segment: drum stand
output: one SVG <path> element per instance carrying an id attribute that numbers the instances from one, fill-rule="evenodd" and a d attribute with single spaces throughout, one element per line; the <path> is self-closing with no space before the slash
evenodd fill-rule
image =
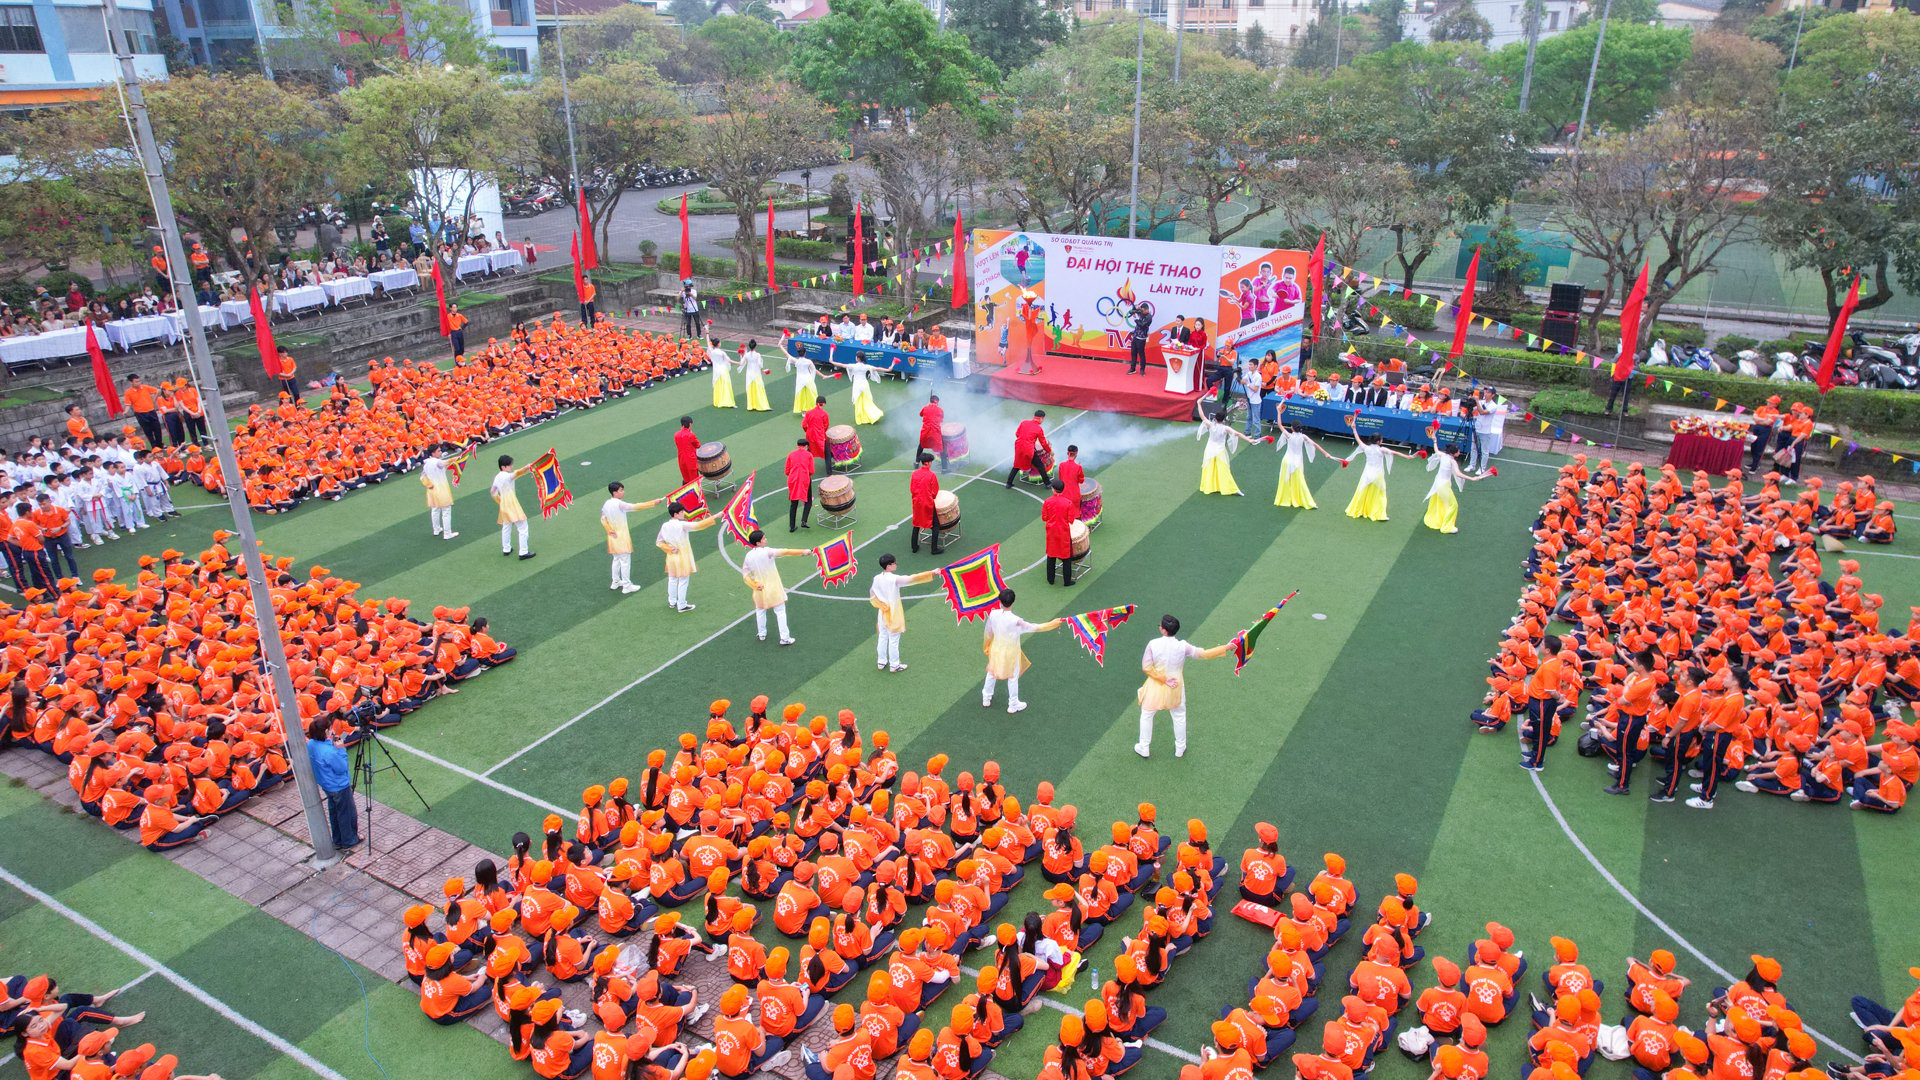
<path id="1" fill-rule="evenodd" d="M 834 463 L 829 460 L 828 465 L 828 475 L 839 474 L 848 474 L 861 470 L 862 462 L 859 458 L 847 463 Z"/>
<path id="2" fill-rule="evenodd" d="M 728 477 L 710 478 L 702 476 L 701 487 L 704 492 L 715 495 L 733 491 L 737 488 L 737 484 Z"/>
<path id="3" fill-rule="evenodd" d="M 838 528 L 852 526 L 857 522 L 852 506 L 843 512 L 827 511 L 823 506 L 821 519 L 822 525 L 829 528 Z"/>
<path id="4" fill-rule="evenodd" d="M 943 548 L 955 540 L 962 539 L 961 522 L 956 522 L 952 528 L 941 530 L 941 540 Z M 912 527 L 915 541 L 925 539 L 931 546 L 932 540 L 932 530 L 927 528 Z"/>
<path id="5" fill-rule="evenodd" d="M 1086 555 L 1074 560 L 1074 566 L 1077 574 L 1082 574 L 1094 565 L 1091 561 L 1092 552 L 1090 547 Z"/>

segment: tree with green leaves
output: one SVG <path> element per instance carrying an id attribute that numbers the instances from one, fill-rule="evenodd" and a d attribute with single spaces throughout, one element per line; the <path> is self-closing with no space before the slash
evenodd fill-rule
<path id="1" fill-rule="evenodd" d="M 1240 55 L 1258 68 L 1265 69 L 1271 68 L 1276 62 L 1274 46 L 1261 24 L 1255 23 L 1245 34 L 1239 46 Z"/>
<path id="2" fill-rule="evenodd" d="M 1785 58 L 1771 44 L 1748 36 L 1710 28 L 1694 31 L 1690 55 L 1678 73 L 1673 91 L 1675 99 L 1696 108 L 1772 111 L 1778 99 Z"/>
<path id="3" fill-rule="evenodd" d="M 705 45 L 714 80 L 726 84 L 750 83 L 771 78 L 785 66 L 790 37 L 781 33 L 765 20 L 746 15 L 733 15 L 711 18 L 699 27 L 694 36 Z"/>
<path id="4" fill-rule="evenodd" d="M 607 230 L 619 201 L 640 177 L 644 166 L 668 163 L 679 158 L 686 138 L 688 111 L 680 97 L 652 66 L 627 59 L 590 68 L 569 80 L 575 134 L 574 145 L 582 175 L 602 179 L 588 197 L 589 225 L 598 232 L 600 250 L 608 250 Z M 568 177 L 571 161 L 561 87 L 556 77 L 544 79 L 535 90 L 534 129 L 535 167 L 541 176 Z"/>
<path id="5" fill-rule="evenodd" d="M 948 0 L 949 27 L 968 38 L 975 50 L 993 63 L 1003 76 L 1026 66 L 1048 45 L 1065 39 L 1069 22 L 1059 9 L 1035 0 Z"/>
<path id="6" fill-rule="evenodd" d="M 524 101 L 510 97 L 498 79 L 481 70 L 422 66 L 365 81 L 340 96 L 347 123 L 341 140 L 350 166 L 366 176 L 387 176 L 408 181 L 407 211 L 428 230 L 430 253 L 438 259 L 445 223 L 464 223 L 471 214 L 477 194 L 487 186 L 534 164 L 526 133 L 532 126 Z"/>
<path id="7" fill-rule="evenodd" d="M 263 267 L 275 225 L 288 222 L 302 205 L 329 197 L 324 182 L 336 155 L 334 119 L 307 94 L 258 77 L 185 73 L 147 87 L 146 96 L 157 141 L 167 149 L 166 169 L 175 210 L 185 232 L 197 234 L 210 253 L 219 255 L 251 285 Z M 85 177 L 84 193 L 72 200 L 73 212 L 116 225 L 153 218 L 147 188 L 130 146 L 128 132 L 117 99 L 108 97 L 35 113 L 31 121 L 14 125 L 16 163 L 7 180 L 28 183 L 25 193 L 58 198 L 71 177 Z"/>
<path id="8" fill-rule="evenodd" d="M 873 132 L 865 143 L 868 174 L 865 186 L 866 203 L 891 221 L 891 246 L 884 254 L 898 255 L 936 241 L 942 216 L 960 191 L 971 189 L 979 179 L 986 158 L 981 127 L 976 119 L 944 104 L 918 116 L 913 124 Z M 903 258 L 904 290 L 910 296 L 916 283 L 917 262 Z"/>
<path id="9" fill-rule="evenodd" d="M 800 84 L 849 119 L 873 109 L 894 124 L 904 124 L 910 113 L 944 105 L 977 111 L 982 93 L 997 83 L 999 74 L 991 62 L 972 48 L 965 34 L 939 28 L 931 12 L 917 0 L 831 0 L 829 14 L 806 25 L 798 34 L 792 52 L 792 71 Z"/>
<path id="10" fill-rule="evenodd" d="M 1626 22 L 1617 17 L 1610 20 L 1600 59 L 1588 122 L 1591 128 L 1630 130 L 1646 122 L 1669 96 L 1675 75 L 1690 53 L 1689 31 Z M 1538 41 L 1528 112 L 1557 131 L 1578 121 L 1599 27 L 1595 22 Z M 1487 70 L 1509 82 L 1517 96 L 1526 51 L 1525 42 L 1514 42 L 1491 55 Z"/>
<path id="11" fill-rule="evenodd" d="M 1175 182 L 1189 217 L 1206 229 L 1209 244 L 1221 244 L 1276 207 L 1285 187 L 1293 182 L 1279 167 L 1301 130 L 1292 111 L 1283 109 L 1269 89 L 1269 78 L 1249 65 L 1185 74 L 1181 83 L 1157 86 L 1153 98 L 1156 127 L 1167 124 L 1187 150 Z"/>
<path id="12" fill-rule="evenodd" d="M 1862 277 L 1861 309 L 1879 308 L 1893 298 L 1896 284 L 1911 292 L 1920 291 L 1920 185 L 1911 168 L 1920 158 L 1920 18 L 1898 13 L 1891 16 L 1850 16 L 1823 20 L 1802 39 L 1799 65 L 1787 80 L 1778 126 L 1767 148 L 1767 195 L 1762 204 L 1765 235 L 1792 267 L 1815 270 L 1823 283 L 1829 317 L 1836 317 L 1855 273 Z"/>
<path id="13" fill-rule="evenodd" d="M 298 16 L 281 37 L 268 38 L 276 69 L 328 71 L 352 84 L 385 74 L 395 74 L 419 65 L 481 67 L 493 61 L 488 41 L 465 0 L 332 0 L 324 4 L 298 4 Z"/>
<path id="14" fill-rule="evenodd" d="M 1300 36 L 1290 66 L 1301 71 L 1331 71 L 1370 50 L 1378 35 L 1371 19 L 1355 10 L 1347 0 L 1316 0 L 1316 17 Z"/>
<path id="15" fill-rule="evenodd" d="M 1429 38 L 1436 43 L 1470 43 L 1485 46 L 1492 40 L 1493 28 L 1486 18 L 1480 14 L 1472 0 L 1449 0 L 1437 9 L 1429 25 Z"/>
<path id="16" fill-rule="evenodd" d="M 722 90 L 720 111 L 695 118 L 687 152 L 689 163 L 708 178 L 709 186 L 734 205 L 736 218 L 735 248 L 737 275 L 741 280 L 759 280 L 761 250 L 755 225 L 764 209 L 763 189 L 784 171 L 815 165 L 831 148 L 831 117 L 816 100 L 788 84 L 767 81 L 731 85 Z"/>
<path id="17" fill-rule="evenodd" d="M 1377 28 L 1376 49 L 1387 49 L 1401 42 L 1405 35 L 1405 19 L 1407 12 L 1405 0 L 1373 0 L 1368 6 L 1368 12 L 1372 17 Z"/>
<path id="18" fill-rule="evenodd" d="M 697 28 L 713 16 L 708 0 L 671 0 L 666 10 L 667 16 L 682 27 Z"/>

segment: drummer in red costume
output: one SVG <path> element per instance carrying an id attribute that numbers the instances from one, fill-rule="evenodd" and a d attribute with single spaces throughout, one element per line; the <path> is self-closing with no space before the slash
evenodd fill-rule
<path id="1" fill-rule="evenodd" d="M 1066 459 L 1059 464 L 1056 474 L 1057 478 L 1064 486 L 1064 493 L 1077 507 L 1081 499 L 1085 470 L 1077 460 L 1078 446 L 1070 444 L 1066 449 Z"/>
<path id="2" fill-rule="evenodd" d="M 831 422 L 823 401 L 817 403 L 803 415 L 802 424 L 806 444 L 811 454 L 825 462 L 827 457 L 825 438 Z"/>
<path id="3" fill-rule="evenodd" d="M 1023 471 L 1037 473 L 1042 483 L 1050 486 L 1052 478 L 1048 466 L 1052 458 L 1053 451 L 1045 433 L 1043 423 L 1046 411 L 1036 409 L 1031 418 L 1020 423 L 1015 431 L 1014 462 L 1007 478 L 1006 487 L 1011 489 L 1017 476 Z"/>
<path id="4" fill-rule="evenodd" d="M 920 409 L 921 425 L 918 443 L 919 450 L 932 452 L 939 455 L 941 471 L 945 471 L 949 468 L 942 429 L 944 422 L 944 412 L 937 393 L 929 396 L 929 404 Z"/>
<path id="5" fill-rule="evenodd" d="M 935 501 L 940 491 L 939 480 L 932 467 L 934 455 L 922 450 L 919 455 L 919 467 L 910 475 L 909 488 L 912 511 L 910 538 L 911 550 L 916 553 L 920 550 L 919 529 L 929 529 L 931 554 L 942 555 L 941 528 L 935 509 Z"/>
<path id="6" fill-rule="evenodd" d="M 1053 494 L 1042 503 L 1041 518 L 1044 525 L 1048 584 L 1055 583 L 1056 562 L 1060 563 L 1064 585 L 1071 586 L 1073 581 L 1072 527 L 1079 517 L 1079 501 L 1077 495 L 1070 498 L 1061 479 L 1055 478 L 1052 482 Z"/>
<path id="7" fill-rule="evenodd" d="M 701 444 L 699 439 L 692 429 L 692 420 L 690 416 L 682 416 L 680 420 L 680 428 L 673 437 L 682 484 L 691 482 L 699 477 L 697 452 Z"/>
<path id="8" fill-rule="evenodd" d="M 810 528 L 808 521 L 812 506 L 812 482 L 814 474 L 814 457 L 806 439 L 797 440 L 796 449 L 790 452 L 785 461 L 785 472 L 790 500 L 789 517 L 789 533 L 796 531 L 796 513 L 798 517 L 797 528 Z"/>

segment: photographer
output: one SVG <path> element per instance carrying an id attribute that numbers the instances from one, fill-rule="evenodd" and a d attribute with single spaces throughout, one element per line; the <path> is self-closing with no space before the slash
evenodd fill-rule
<path id="1" fill-rule="evenodd" d="M 324 718 L 315 718 L 307 726 L 307 750 L 317 785 L 325 795 L 334 846 L 344 852 L 360 844 L 357 816 L 353 801 L 352 774 L 346 752 L 339 740 L 329 737 L 329 724 Z"/>

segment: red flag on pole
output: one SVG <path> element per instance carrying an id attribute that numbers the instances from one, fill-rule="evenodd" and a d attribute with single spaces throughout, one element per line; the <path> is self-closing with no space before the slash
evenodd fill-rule
<path id="1" fill-rule="evenodd" d="M 599 267 L 596 247 L 591 226 L 589 208 L 583 187 L 577 190 L 579 222 L 579 231 L 581 238 L 580 249 L 580 259 L 584 260 L 586 270 L 590 270 Z"/>
<path id="2" fill-rule="evenodd" d="M 109 417 L 117 416 L 124 410 L 108 368 L 105 357 L 97 339 L 94 324 L 90 319 L 86 324 L 86 347 L 91 360 L 92 370 L 96 388 L 105 403 Z"/>
<path id="3" fill-rule="evenodd" d="M 1449 354 L 1449 359 L 1457 359 L 1463 354 L 1467 331 L 1473 317 L 1473 306 L 1475 295 L 1477 270 L 1481 249 L 1476 247 L 1465 277 L 1462 301 L 1456 314 L 1454 335 Z"/>
<path id="4" fill-rule="evenodd" d="M 1856 273 L 1845 301 L 1831 330 L 1823 355 L 1822 362 L 1815 381 L 1822 395 L 1834 386 L 1834 371 L 1851 316 L 1858 306 L 1861 276 Z"/>
<path id="5" fill-rule="evenodd" d="M 777 291 L 779 287 L 776 279 L 775 264 L 775 242 L 774 238 L 775 222 L 774 198 L 769 194 L 767 205 L 767 214 L 765 232 L 765 253 L 767 284 L 769 292 Z"/>
<path id="6" fill-rule="evenodd" d="M 576 232 L 572 237 L 570 243 L 570 251 L 573 257 L 573 276 L 578 302 L 584 304 L 586 284 L 584 279 L 582 242 L 580 234 Z"/>
<path id="7" fill-rule="evenodd" d="M 952 275 L 952 309 L 963 310 L 969 301 L 968 286 L 968 266 L 966 260 L 966 244 L 961 213 L 956 210 Z"/>
<path id="8" fill-rule="evenodd" d="M 436 294 L 440 333 L 444 337 L 450 336 L 453 328 L 451 324 L 439 260 L 435 259 L 432 266 L 432 278 Z"/>
<path id="9" fill-rule="evenodd" d="M 1648 287 L 1648 264 L 1644 263 L 1622 308 L 1620 324 L 1621 334 L 1621 348 L 1612 370 L 1612 379 L 1617 382 L 1630 378 L 1634 370 L 1641 315 Z"/>
<path id="10" fill-rule="evenodd" d="M 862 212 L 860 204 L 856 203 L 853 239 L 853 256 L 851 260 L 852 269 L 853 291 L 856 297 L 864 294 L 864 232 Z"/>
<path id="11" fill-rule="evenodd" d="M 1317 342 L 1321 336 L 1322 318 L 1324 303 L 1325 281 L 1325 235 L 1323 231 L 1308 261 L 1307 275 L 1313 292 L 1311 326 L 1312 340 Z"/>
<path id="12" fill-rule="evenodd" d="M 275 386 L 280 385 L 281 373 L 278 361 L 278 351 L 269 322 L 256 288 L 250 289 L 249 298 L 250 310 L 253 318 L 256 342 L 263 367 Z M 436 265 L 436 283 L 438 278 Z M 445 318 L 443 305 L 443 323 Z"/>
<path id="13" fill-rule="evenodd" d="M 688 208 L 686 195 L 681 197 L 680 216 L 681 233 L 680 246 L 680 275 L 682 279 L 692 279 L 693 271 Z"/>

